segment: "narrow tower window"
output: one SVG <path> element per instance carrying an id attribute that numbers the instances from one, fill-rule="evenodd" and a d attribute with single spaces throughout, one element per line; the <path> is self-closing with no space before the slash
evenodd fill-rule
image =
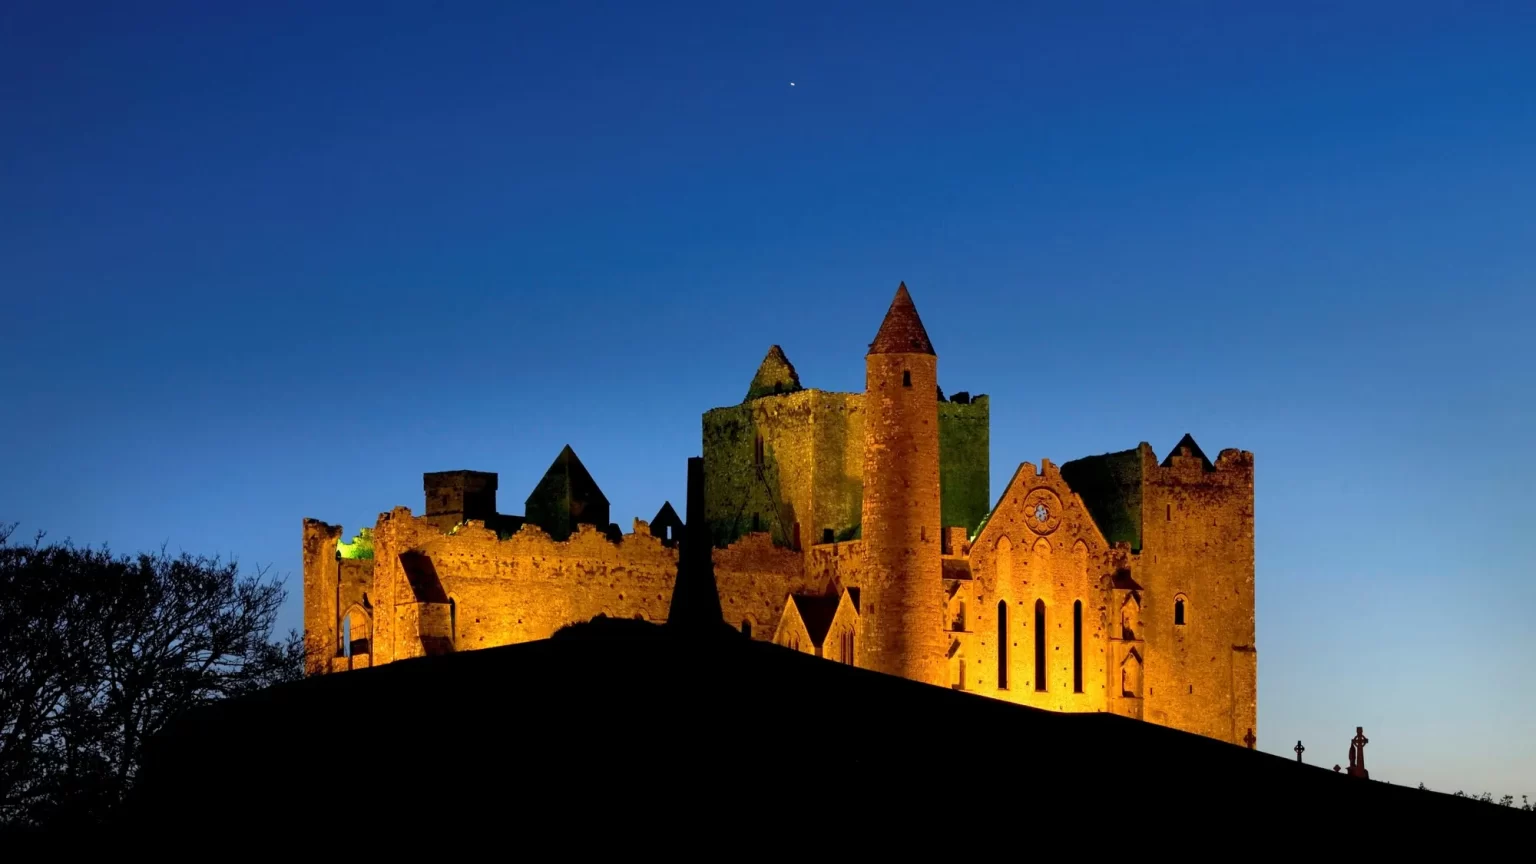
<path id="1" fill-rule="evenodd" d="M 1181 597 L 1175 599 L 1174 618 L 1175 625 L 1181 626 L 1185 625 L 1186 621 L 1185 600 Z"/>
<path id="2" fill-rule="evenodd" d="M 999 601 L 997 609 L 998 613 L 998 635 L 997 659 L 998 667 L 997 674 L 998 688 L 1002 690 L 1008 689 L 1008 649 L 1007 606 L 1006 601 Z"/>
<path id="3" fill-rule="evenodd" d="M 1080 600 L 1074 603 L 1073 616 L 1073 669 L 1074 693 L 1083 693 L 1082 680 L 1082 604 Z"/>
<path id="4" fill-rule="evenodd" d="M 1046 608 L 1043 600 L 1036 600 L 1035 607 L 1035 690 L 1042 692 L 1047 691 L 1046 670 Z"/>
<path id="5" fill-rule="evenodd" d="M 748 638 L 752 638 L 752 625 L 750 620 L 743 619 L 741 623 L 741 633 Z"/>
<path id="6" fill-rule="evenodd" d="M 754 466 L 760 468 L 764 465 L 764 444 L 762 436 L 760 434 L 755 437 L 754 446 Z"/>
<path id="7" fill-rule="evenodd" d="M 911 387 L 911 376 L 910 371 L 904 369 L 903 374 L 903 387 Z"/>
<path id="8" fill-rule="evenodd" d="M 450 629 L 450 636 L 451 644 L 456 647 L 457 641 L 457 610 L 456 599 L 449 597 Z"/>

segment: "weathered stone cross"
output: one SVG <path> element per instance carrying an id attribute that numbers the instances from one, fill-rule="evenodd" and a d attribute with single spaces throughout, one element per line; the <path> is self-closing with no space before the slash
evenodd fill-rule
<path id="1" fill-rule="evenodd" d="M 1254 749 L 1256 738 L 1252 729 L 1250 727 L 1243 739 L 1248 749 Z"/>
<path id="2" fill-rule="evenodd" d="M 1363 735 L 1363 728 L 1357 726 L 1357 735 L 1353 738 L 1351 742 L 1355 749 L 1357 756 L 1357 763 L 1360 769 L 1364 769 L 1364 746 L 1368 743 L 1368 739 Z"/>
<path id="3" fill-rule="evenodd" d="M 1299 739 L 1294 749 L 1297 755 L 1297 760 L 1299 764 L 1303 761 L 1302 756 L 1306 748 L 1303 745 Z"/>

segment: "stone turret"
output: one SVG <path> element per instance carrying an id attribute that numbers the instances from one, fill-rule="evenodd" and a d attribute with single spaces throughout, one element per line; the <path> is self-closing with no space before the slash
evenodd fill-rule
<path id="1" fill-rule="evenodd" d="M 867 552 L 858 666 L 940 686 L 945 682 L 938 413 L 936 355 L 904 282 L 899 288 L 866 358 L 862 531 Z"/>

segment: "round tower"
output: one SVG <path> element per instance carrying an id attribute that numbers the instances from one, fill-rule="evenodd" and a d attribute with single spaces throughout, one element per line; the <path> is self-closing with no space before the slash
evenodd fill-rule
<path id="1" fill-rule="evenodd" d="M 858 666 L 942 686 L 947 676 L 944 650 L 939 451 L 936 356 L 904 282 L 899 288 L 866 358 L 862 534 L 866 548 Z"/>

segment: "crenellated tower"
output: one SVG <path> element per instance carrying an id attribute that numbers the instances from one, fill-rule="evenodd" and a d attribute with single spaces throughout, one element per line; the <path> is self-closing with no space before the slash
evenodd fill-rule
<path id="1" fill-rule="evenodd" d="M 900 286 L 866 357 L 862 531 L 867 555 L 863 588 L 862 621 L 857 657 L 861 667 L 942 686 L 946 680 L 943 580 L 942 576 L 937 357 L 904 283 Z"/>

